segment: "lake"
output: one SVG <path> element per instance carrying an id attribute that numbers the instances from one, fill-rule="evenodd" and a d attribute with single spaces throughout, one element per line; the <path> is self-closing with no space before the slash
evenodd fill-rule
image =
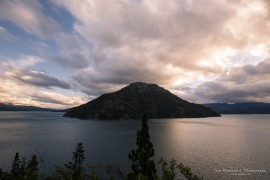
<path id="1" fill-rule="evenodd" d="M 222 117 L 187 119 L 153 119 L 149 120 L 150 135 L 155 148 L 155 159 L 158 160 L 161 156 L 167 160 L 173 158 L 191 167 L 193 171 L 207 179 L 270 179 L 270 115 L 223 115 Z M 15 153 L 18 151 L 20 155 L 28 157 L 33 154 L 39 155 L 41 172 L 49 173 L 52 171 L 55 164 L 62 165 L 72 159 L 72 154 L 78 142 L 83 142 L 86 153 L 86 162 L 98 164 L 101 166 L 105 165 L 109 162 L 120 165 L 126 171 L 131 163 L 128 159 L 128 154 L 135 146 L 136 136 L 136 132 L 140 127 L 140 121 L 131 120 L 111 121 L 83 120 L 62 117 L 63 113 L 55 112 L 0 112 L 0 168 L 7 170 L 11 166 Z M 251 172 L 249 170 L 263 170 L 266 172 Z M 239 171 L 235 174 L 231 171 Z M 249 172 L 244 172 L 246 168 Z"/>

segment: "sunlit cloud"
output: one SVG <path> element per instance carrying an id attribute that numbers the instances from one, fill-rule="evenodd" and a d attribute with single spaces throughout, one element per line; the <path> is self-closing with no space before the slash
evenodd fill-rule
<path id="1" fill-rule="evenodd" d="M 165 65 L 172 65 L 185 71 L 199 71 L 199 73 L 218 73 L 216 69 L 221 69 L 235 63 L 229 58 L 248 48 L 249 50 L 261 43 L 269 42 L 268 33 L 263 30 L 267 27 L 264 25 L 267 15 L 267 10 L 263 2 L 249 1 L 250 3 L 223 1 L 216 2 L 210 1 L 198 1 L 191 3 L 184 1 L 172 1 L 169 3 L 162 1 L 154 1 L 151 3 L 144 1 L 139 2 L 137 1 L 121 2 L 117 1 L 112 2 L 110 6 L 104 5 L 108 2 L 102 1 L 90 1 L 82 3 L 81 6 L 74 6 L 74 1 L 68 1 L 54 0 L 55 4 L 68 10 L 80 21 L 74 25 L 74 29 L 83 37 L 95 45 L 92 51 L 94 57 L 93 61 L 97 61 L 101 65 L 99 72 L 108 64 L 114 69 L 114 64 L 122 64 L 128 68 L 132 68 L 139 73 L 136 69 L 137 64 L 143 64 L 147 67 L 151 67 L 158 63 Z M 144 74 L 150 75 L 152 71 L 147 69 Z M 167 76 L 173 77 L 169 71 Z M 161 75 L 155 79 L 160 79 L 164 74 Z M 207 9 L 203 8 L 207 3 Z M 106 11 L 106 16 L 102 15 Z M 119 71 L 124 68 L 119 67 Z M 130 77 L 127 73 L 125 77 Z"/>
<path id="2" fill-rule="evenodd" d="M 5 68 L 11 68 L 13 67 L 18 68 L 18 67 L 22 68 L 26 68 L 27 67 L 32 66 L 43 61 L 40 57 L 31 55 L 24 55 L 19 58 L 15 59 L 0 59 L 0 67 Z"/>
<path id="3" fill-rule="evenodd" d="M 9 103 L 17 105 L 32 105 L 42 107 L 46 107 L 62 109 L 67 108 L 71 106 L 76 106 L 81 104 L 85 102 L 87 100 L 84 98 L 80 97 L 66 96 L 59 93 L 47 91 L 35 87 L 31 87 L 23 85 L 18 84 L 8 80 L 1 80 L 0 89 L 0 103 Z"/>
<path id="4" fill-rule="evenodd" d="M 189 86 L 191 88 L 180 89 L 180 94 L 189 98 L 195 101 L 208 102 L 250 102 L 255 101 L 259 102 L 262 101 L 266 102 L 270 102 L 270 85 L 270 73 L 269 69 L 270 67 L 270 63 L 269 59 L 265 59 L 265 60 L 255 65 L 246 65 L 232 68 L 231 73 L 227 74 L 222 74 L 219 78 L 209 81 L 203 82 L 195 87 Z"/>
<path id="5" fill-rule="evenodd" d="M 243 1 L 219 0 L 196 0 L 192 1 L 180 0 L 164 1 L 160 0 L 148 1 L 140 1 L 134 0 L 126 1 L 114 0 L 110 1 L 104 0 L 95 1 L 89 0 L 83 0 L 79 3 L 74 0 L 52 0 L 45 2 L 51 4 L 46 7 L 42 1 L 31 1 L 3 0 L 0 7 L 0 20 L 11 22 L 19 29 L 38 38 L 30 41 L 33 53 L 27 52 L 25 56 L 1 58 L 0 65 L 0 71 L 3 82 L 15 83 L 18 87 L 23 85 L 32 90 L 38 88 L 42 91 L 59 94 L 57 88 L 68 90 L 71 97 L 76 97 L 81 100 L 83 95 L 88 96 L 87 100 L 105 93 L 117 90 L 133 82 L 140 81 L 159 84 L 187 100 L 199 102 L 270 101 L 267 84 L 270 76 L 265 67 L 268 67 L 270 47 L 270 4 L 268 0 L 249 0 Z M 71 106 L 81 101 L 70 101 L 57 95 L 53 96 L 43 93 L 42 98 L 37 93 L 9 100 L 13 102 L 29 100 L 33 103 L 42 105 Z M 11 32 L 8 25 L 0 25 L 0 34 Z M 8 89 L 3 88 L 0 93 L 9 97 Z M 50 10 L 50 6 L 57 9 L 57 15 Z M 65 29 L 64 23 L 69 23 L 70 29 Z M 69 20 L 71 16 L 75 19 Z"/>
<path id="6" fill-rule="evenodd" d="M 9 103 L 19 105 L 34 105 L 42 107 L 61 108 L 65 108 L 71 105 L 78 105 L 83 102 L 81 97 L 75 97 L 65 96 L 55 92 L 51 92 L 44 90 L 47 89 L 51 90 L 55 87 L 66 89 L 72 89 L 69 83 L 51 76 L 43 72 L 31 71 L 26 69 L 44 61 L 40 57 L 32 56 L 23 56 L 19 59 L 13 60 L 1 60 L 0 64 L 2 69 L 2 73 L 0 70 L 0 78 L 1 82 L 0 87 L 0 102 L 5 103 Z"/>
<path id="7" fill-rule="evenodd" d="M 41 91 L 37 93 L 34 93 L 31 95 L 32 99 L 30 100 L 35 101 L 46 103 L 56 104 L 63 105 L 79 105 L 85 102 L 84 101 L 82 98 L 67 96 L 69 97 L 60 94 L 58 93 L 43 91 Z"/>

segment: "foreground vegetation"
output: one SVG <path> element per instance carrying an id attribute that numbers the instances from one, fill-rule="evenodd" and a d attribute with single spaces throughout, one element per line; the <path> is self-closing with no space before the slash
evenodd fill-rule
<path id="1" fill-rule="evenodd" d="M 156 165 L 153 159 L 154 155 L 154 147 L 150 139 L 149 131 L 148 127 L 146 114 L 144 114 L 142 120 L 142 125 L 141 129 L 137 131 L 137 137 L 136 141 L 137 149 L 132 150 L 128 157 L 132 161 L 131 170 L 128 174 L 123 173 L 119 167 L 109 163 L 104 169 L 106 173 L 98 173 L 95 165 L 87 164 L 84 162 L 85 158 L 84 153 L 83 143 L 78 143 L 71 162 L 68 163 L 63 166 L 56 166 L 52 175 L 40 175 L 39 173 L 37 156 L 33 155 L 27 162 L 25 158 L 20 158 L 18 153 L 16 153 L 10 172 L 5 172 L 0 169 L 0 180 L 36 180 L 38 179 L 47 180 L 101 180 L 105 179 L 112 180 L 120 179 L 125 180 L 168 180 L 179 179 L 180 174 L 189 180 L 201 180 L 202 178 L 192 173 L 190 168 L 172 159 L 172 160 L 168 162 L 161 158 L 159 162 L 161 169 L 160 177 L 157 173 Z"/>

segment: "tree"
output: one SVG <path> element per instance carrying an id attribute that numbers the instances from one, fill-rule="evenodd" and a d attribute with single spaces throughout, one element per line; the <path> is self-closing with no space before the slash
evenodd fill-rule
<path id="1" fill-rule="evenodd" d="M 26 169 L 26 173 L 27 179 L 31 180 L 35 180 L 38 179 L 38 165 L 37 156 L 35 155 L 33 155 L 31 159 L 28 163 Z"/>
<path id="2" fill-rule="evenodd" d="M 143 179 L 152 180 L 157 178 L 155 164 L 153 160 L 151 159 L 154 155 L 154 148 L 152 143 L 150 140 L 149 130 L 147 122 L 148 119 L 146 113 L 144 113 L 142 119 L 141 129 L 137 131 L 137 137 L 136 142 L 137 148 L 135 151 L 134 148 L 128 156 L 129 158 L 132 162 L 131 169 L 132 171 L 128 176 L 129 179 Z"/>
<path id="3" fill-rule="evenodd" d="M 161 167 L 162 175 L 160 179 L 163 180 L 174 180 L 177 173 L 176 170 L 177 168 L 177 164 L 176 160 L 172 159 L 169 163 L 167 162 L 162 158 L 159 161 L 159 162 L 161 165 Z"/>
<path id="4" fill-rule="evenodd" d="M 19 154 L 20 153 L 16 152 L 12 166 L 11 173 L 12 174 L 14 178 L 19 178 L 20 174 L 20 165 L 21 161 L 20 160 Z"/>
<path id="5" fill-rule="evenodd" d="M 84 172 L 84 168 L 83 163 L 85 158 L 84 155 L 83 143 L 78 143 L 75 152 L 73 152 L 73 159 L 74 161 L 67 164 L 64 166 L 71 172 L 72 176 L 72 179 L 75 180 L 83 179 L 85 175 Z"/>
<path id="6" fill-rule="evenodd" d="M 179 169 L 182 175 L 183 175 L 189 180 L 202 180 L 203 178 L 204 177 L 200 177 L 193 173 L 192 172 L 190 167 L 186 166 L 181 163 L 177 164 L 177 169 Z"/>
<path id="7" fill-rule="evenodd" d="M 23 157 L 22 160 L 20 160 L 19 174 L 21 179 L 25 179 L 23 178 L 25 177 L 27 172 L 26 173 L 27 169 L 27 166 L 25 157 Z"/>
<path id="8" fill-rule="evenodd" d="M 25 180 L 23 179 L 32 180 L 37 180 L 38 178 L 38 165 L 37 156 L 35 155 L 32 156 L 31 160 L 27 161 L 29 162 L 27 164 L 26 161 L 24 157 L 21 159 L 20 159 L 18 151 L 15 155 L 14 159 L 10 173 L 6 173 L 4 178 L 2 179 L 8 179 Z"/>

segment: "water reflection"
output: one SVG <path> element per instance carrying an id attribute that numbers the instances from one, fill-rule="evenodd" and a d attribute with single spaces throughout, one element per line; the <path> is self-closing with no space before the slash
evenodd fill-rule
<path id="1" fill-rule="evenodd" d="M 151 137 L 155 147 L 156 154 L 155 156 L 157 161 L 161 157 L 168 159 L 174 158 L 192 167 L 194 171 L 208 179 L 269 179 L 270 163 L 269 159 L 270 119 L 270 115 L 227 115 L 220 118 L 184 119 L 154 119 L 149 122 Z M 109 162 L 119 164 L 124 168 L 129 167 L 129 161 L 127 155 L 135 145 L 135 135 L 137 130 L 140 126 L 140 122 L 136 121 L 89 121 L 66 118 L 62 118 L 62 113 L 33 112 L 0 112 L 0 167 L 8 169 L 11 164 L 14 154 L 18 151 L 25 156 L 29 156 L 34 153 L 42 157 L 43 162 L 41 168 L 45 172 L 50 172 L 54 164 L 61 164 L 65 163 L 71 159 L 73 150 L 77 142 L 83 142 L 85 146 L 87 161 L 104 165 Z M 267 169 L 269 172 L 262 174 L 254 174 L 242 177 L 238 176 L 232 176 L 228 173 L 217 173 L 214 169 Z"/>

